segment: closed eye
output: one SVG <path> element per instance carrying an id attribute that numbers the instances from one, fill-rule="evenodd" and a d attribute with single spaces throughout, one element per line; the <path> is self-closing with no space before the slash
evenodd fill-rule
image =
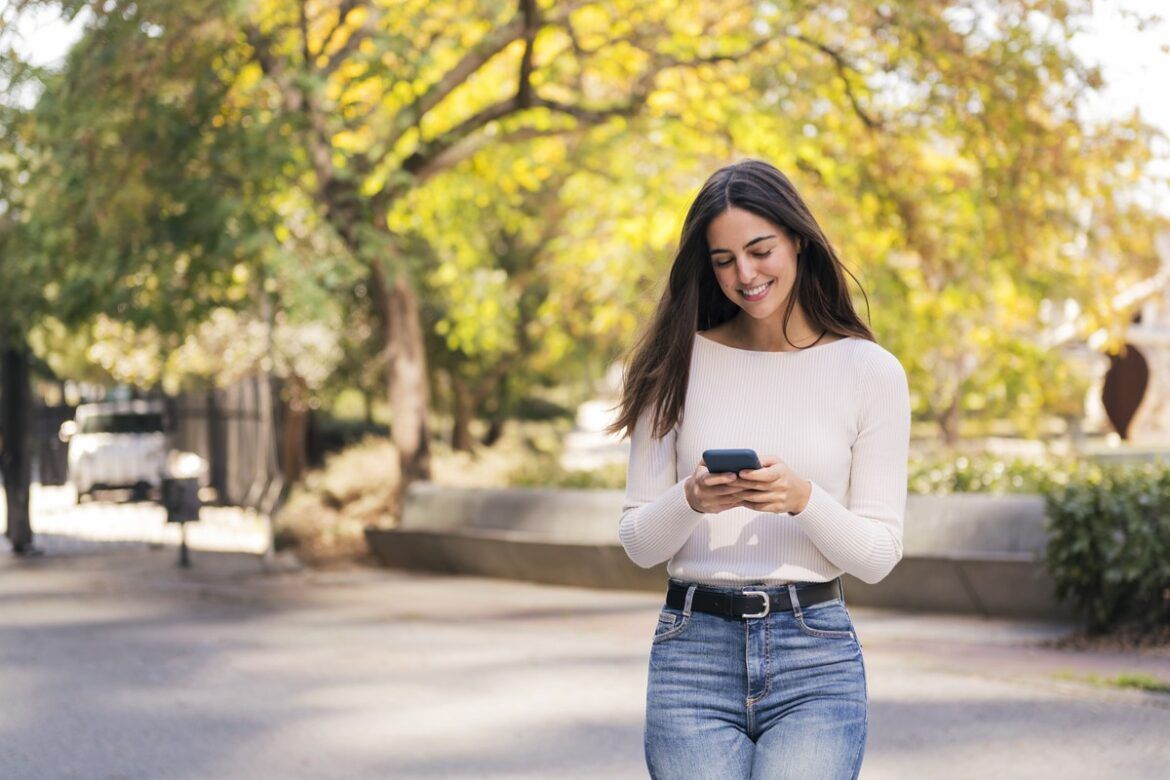
<path id="1" fill-rule="evenodd" d="M 761 259 L 767 258 L 771 254 L 771 250 L 760 253 L 755 252 L 749 253 L 754 257 Z M 731 264 L 733 262 L 732 258 L 727 260 L 721 261 L 714 263 L 718 267 L 724 267 Z"/>

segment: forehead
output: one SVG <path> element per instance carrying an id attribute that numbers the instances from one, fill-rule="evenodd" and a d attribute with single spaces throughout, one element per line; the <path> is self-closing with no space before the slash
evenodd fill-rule
<path id="1" fill-rule="evenodd" d="M 753 239 L 765 235 L 780 235 L 783 231 L 778 225 L 756 214 L 733 206 L 721 213 L 710 222 L 707 229 L 708 246 L 712 248 L 737 249 Z"/>

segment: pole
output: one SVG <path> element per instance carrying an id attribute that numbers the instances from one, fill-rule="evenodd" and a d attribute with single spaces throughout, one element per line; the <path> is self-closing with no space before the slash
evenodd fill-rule
<path id="1" fill-rule="evenodd" d="M 186 533 L 186 522 L 180 522 L 180 533 L 181 537 L 180 541 L 178 566 L 182 568 L 189 568 L 191 564 L 187 542 Z"/>

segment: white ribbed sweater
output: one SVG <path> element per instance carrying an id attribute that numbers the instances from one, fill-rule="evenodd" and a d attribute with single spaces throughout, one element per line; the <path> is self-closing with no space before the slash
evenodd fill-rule
<path id="1" fill-rule="evenodd" d="M 901 558 L 910 424 L 909 391 L 905 371 L 896 357 L 874 342 L 850 337 L 800 351 L 772 352 L 739 349 L 717 343 L 700 333 L 695 336 L 683 417 L 661 440 L 650 436 L 652 409 L 644 409 L 632 433 L 625 499 L 618 536 L 630 559 L 645 568 L 668 560 L 667 573 L 682 580 L 721 585 L 828 581 L 846 572 L 870 584 L 883 579 Z M 753 448 L 761 456 L 774 455 L 812 484 L 811 497 L 800 513 L 763 513 L 742 506 L 712 515 L 694 511 L 686 501 L 684 484 L 707 448 Z"/>

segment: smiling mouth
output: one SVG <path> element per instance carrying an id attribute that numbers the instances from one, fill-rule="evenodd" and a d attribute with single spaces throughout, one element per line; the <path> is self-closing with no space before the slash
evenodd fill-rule
<path id="1" fill-rule="evenodd" d="M 760 300 L 767 295 L 775 281 L 771 281 L 763 285 L 753 288 L 738 290 L 746 301 L 756 301 Z"/>

